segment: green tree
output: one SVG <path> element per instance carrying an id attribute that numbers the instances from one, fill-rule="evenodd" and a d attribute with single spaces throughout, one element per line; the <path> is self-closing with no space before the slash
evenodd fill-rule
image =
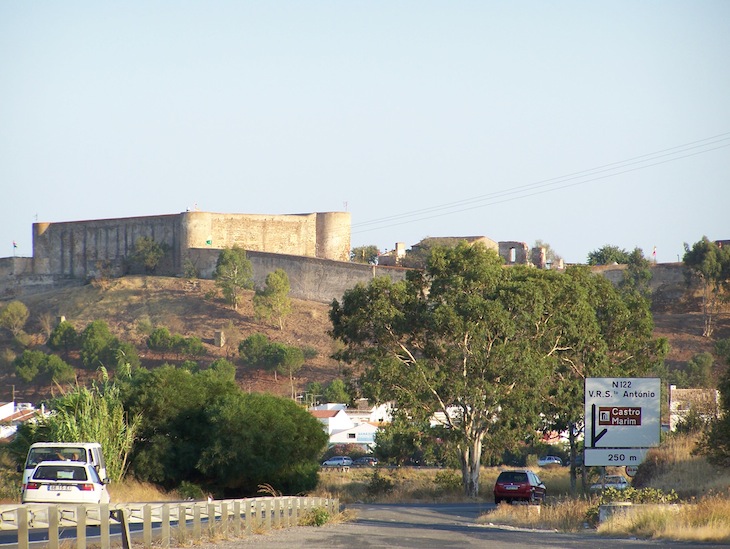
<path id="1" fill-rule="evenodd" d="M 130 258 L 131 265 L 142 270 L 146 273 L 154 273 L 160 262 L 170 248 L 164 243 L 158 243 L 153 239 L 149 237 L 141 237 L 136 240 L 133 252 Z"/>
<path id="2" fill-rule="evenodd" d="M 116 359 L 115 352 L 118 342 L 111 333 L 107 324 L 103 321 L 98 320 L 90 323 L 81 334 L 80 339 L 81 358 L 85 368 L 94 369 L 109 364 L 116 364 Z"/>
<path id="3" fill-rule="evenodd" d="M 55 327 L 51 333 L 47 344 L 51 349 L 63 352 L 64 356 L 68 357 L 70 350 L 77 348 L 79 340 L 79 335 L 71 323 L 65 320 L 64 320 Z"/>
<path id="4" fill-rule="evenodd" d="M 149 349 L 162 353 L 162 360 L 165 360 L 167 353 L 171 352 L 174 344 L 172 335 L 167 327 L 156 327 L 150 334 L 146 340 L 146 344 Z"/>
<path id="5" fill-rule="evenodd" d="M 228 394 L 239 391 L 234 379 L 223 366 L 195 372 L 167 364 L 152 370 L 141 368 L 135 370 L 122 387 L 125 406 L 133 416 L 140 416 L 139 437 L 140 444 L 135 445 L 132 457 L 132 469 L 139 480 L 158 483 L 167 488 L 172 488 L 184 481 L 205 485 L 206 479 L 197 468 L 202 449 L 209 439 L 208 432 L 210 428 L 205 417 L 204 410 L 207 405 Z"/>
<path id="6" fill-rule="evenodd" d="M 269 340 L 264 334 L 258 333 L 254 333 L 249 336 L 240 342 L 238 350 L 241 360 L 245 363 L 252 366 L 264 366 L 266 363 L 267 351 L 270 344 Z"/>
<path id="7" fill-rule="evenodd" d="M 349 405 L 352 400 L 345 383 L 342 379 L 336 378 L 328 384 L 324 392 L 324 398 L 327 403 L 342 403 Z"/>
<path id="8" fill-rule="evenodd" d="M 720 403 L 720 412 L 717 417 L 710 422 L 710 427 L 704 433 L 695 451 L 699 454 L 706 456 L 709 462 L 717 466 L 726 468 L 730 467 L 730 339 L 724 339 L 716 342 L 715 351 L 722 356 L 727 366 L 721 376 L 718 387 L 721 396 Z"/>
<path id="9" fill-rule="evenodd" d="M 268 483 L 275 489 L 287 494 L 298 493 L 313 489 L 316 485 L 319 468 L 318 459 L 327 443 L 327 437 L 318 421 L 293 401 L 263 394 L 245 394 L 240 391 L 217 400 L 205 409 L 209 435 L 201 446 L 202 450 L 198 462 L 199 469 L 217 486 L 228 494 L 238 496 L 255 494 L 261 484 Z"/>
<path id="10" fill-rule="evenodd" d="M 683 369 L 678 369 L 671 372 L 669 376 L 669 383 L 673 384 L 680 388 L 708 388 L 713 385 L 712 374 L 714 359 L 713 354 L 706 352 L 696 354 L 688 361 Z"/>
<path id="11" fill-rule="evenodd" d="M 15 358 L 14 362 L 16 374 L 24 381 L 29 383 L 36 380 L 61 384 L 75 381 L 75 372 L 74 368 L 65 362 L 59 357 L 53 354 L 49 355 L 41 351 L 35 350 L 24 350 L 22 354 Z"/>
<path id="12" fill-rule="evenodd" d="M 304 354 L 302 350 L 296 347 L 290 346 L 285 346 L 283 354 L 279 362 L 276 366 L 276 370 L 283 374 L 288 376 L 290 382 L 291 396 L 293 400 L 296 396 L 294 382 L 294 375 L 300 370 L 304 363 Z"/>
<path id="13" fill-rule="evenodd" d="M 619 287 L 624 291 L 635 291 L 648 298 L 651 294 L 651 290 L 649 285 L 653 276 L 651 268 L 651 262 L 645 258 L 641 248 L 636 247 L 629 255 L 627 262 L 627 268 L 624 272 Z"/>
<path id="14" fill-rule="evenodd" d="M 19 300 L 9 302 L 0 312 L 0 326 L 9 330 L 16 337 L 21 334 L 29 317 L 29 312 L 27 306 Z"/>
<path id="15" fill-rule="evenodd" d="M 273 318 L 276 320 L 280 330 L 283 330 L 284 324 L 284 318 L 290 314 L 292 309 L 291 300 L 289 296 L 290 288 L 290 284 L 288 276 L 283 269 L 277 269 L 267 275 L 264 288 L 255 292 L 253 299 L 253 305 L 255 314 L 257 319 L 268 321 Z"/>
<path id="16" fill-rule="evenodd" d="M 576 489 L 576 467 L 577 442 L 583 422 L 584 404 L 584 382 L 586 377 L 616 377 L 645 376 L 662 367 L 667 348 L 666 340 L 653 338 L 653 321 L 647 300 L 634 291 L 618 291 L 605 277 L 593 275 L 587 267 L 575 266 L 567 268 L 564 274 L 550 277 L 551 294 L 549 312 L 551 320 L 545 327 L 543 340 L 552 344 L 548 360 L 551 372 L 545 385 L 547 389 L 543 405 L 543 426 L 545 430 L 568 431 L 569 437 L 571 488 Z"/>
<path id="17" fill-rule="evenodd" d="M 27 383 L 34 381 L 41 371 L 45 370 L 46 356 L 42 351 L 30 350 L 25 349 L 23 353 L 15 358 L 14 364 L 16 375 L 21 379 Z"/>
<path id="18" fill-rule="evenodd" d="M 688 244 L 684 244 L 685 252 L 683 261 L 688 269 L 688 279 L 693 276 L 699 279 L 702 291 L 703 317 L 704 321 L 703 336 L 710 337 L 714 334 L 715 319 L 721 302 L 727 299 L 727 295 L 730 288 L 730 248 L 720 246 L 704 237 L 690 248 Z"/>
<path id="19" fill-rule="evenodd" d="M 364 264 L 373 264 L 377 261 L 379 254 L 379 248 L 375 245 L 369 245 L 352 248 L 350 255 L 350 258 L 352 262 Z"/>
<path id="20" fill-rule="evenodd" d="M 253 288 L 252 275 L 252 266 L 246 255 L 246 251 L 236 245 L 231 248 L 223 249 L 219 255 L 213 277 L 217 285 L 222 291 L 225 300 L 236 310 L 240 301 L 240 297 L 242 290 Z"/>
<path id="21" fill-rule="evenodd" d="M 184 481 L 196 484 L 222 496 L 233 497 L 256 494 L 260 484 L 267 483 L 286 493 L 297 493 L 314 488 L 318 467 L 317 460 L 326 443 L 327 437 L 318 421 L 292 401 L 266 395 L 243 394 L 235 382 L 235 368 L 228 361 L 218 360 L 207 369 L 195 372 L 166 365 L 152 370 L 138 369 L 125 384 L 124 393 L 130 412 L 142 418 L 139 434 L 140 443 L 134 447 L 133 470 L 138 478 L 159 483 L 170 488 Z"/>
<path id="22" fill-rule="evenodd" d="M 546 369 L 542 350 L 533 343 L 548 318 L 540 299 L 540 284 L 513 284 L 512 277 L 529 272 L 527 268 L 503 269 L 500 256 L 480 244 L 471 246 L 463 242 L 454 248 L 432 248 L 425 271 L 410 271 L 405 282 L 392 283 L 388 278 L 376 278 L 367 286 L 359 285 L 345 293 L 342 305 L 334 300 L 330 313 L 333 326 L 332 335 L 347 345 L 341 358 L 368 366 L 362 379 L 363 390 L 377 402 L 392 400 L 414 420 L 425 420 L 437 412 L 442 413 L 458 448 L 465 492 L 469 497 L 478 495 L 480 463 L 484 441 L 492 450 L 509 439 L 518 440 L 537 422 L 537 404 Z"/>
<path id="23" fill-rule="evenodd" d="M 626 250 L 613 245 L 604 245 L 604 246 L 588 254 L 587 263 L 592 266 L 618 264 L 628 264 L 630 255 Z"/>

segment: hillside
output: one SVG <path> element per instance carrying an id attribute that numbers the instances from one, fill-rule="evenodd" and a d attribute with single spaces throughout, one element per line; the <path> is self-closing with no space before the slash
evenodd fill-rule
<path id="1" fill-rule="evenodd" d="M 317 356 L 307 362 L 300 371 L 296 383 L 301 391 L 309 381 L 328 382 L 338 376 L 341 370 L 337 362 L 329 358 L 333 351 L 333 340 L 326 334 L 330 326 L 328 316 L 329 304 L 293 300 L 293 311 L 286 321 L 285 329 L 281 331 L 275 326 L 258 323 L 254 318 L 250 292 L 245 295 L 238 310 L 234 311 L 219 298 L 213 281 L 160 277 L 132 276 L 112 280 L 104 287 L 89 285 L 27 296 L 22 299 L 32 314 L 25 328 L 36 344 L 45 341 L 50 328 L 63 316 L 79 331 L 94 320 L 104 320 L 116 336 L 135 345 L 144 366 L 153 367 L 164 362 L 162 357 L 146 348 L 145 335 L 138 330 L 139 325 L 147 323 L 168 328 L 170 332 L 202 338 L 207 353 L 200 362 L 207 364 L 218 358 L 227 358 L 235 363 L 239 341 L 254 333 L 263 333 L 271 340 L 303 348 L 310 347 L 317 350 Z M 239 365 L 237 377 L 240 386 L 246 391 L 271 393 L 288 396 L 290 392 L 289 380 L 279 376 L 275 383 L 273 374 L 256 370 L 250 370 Z M 52 388 L 27 385 L 10 373 L 6 364 L 0 377 L 0 399 L 8 399 L 14 384 L 17 400 L 35 402 L 49 395 Z M 215 331 L 224 329 L 229 336 L 224 347 L 214 346 Z M 0 348 L 7 348 L 11 341 L 0 339 Z M 80 376 L 86 373 L 78 369 Z"/>
<path id="2" fill-rule="evenodd" d="M 22 299 L 32 314 L 25 328 L 35 344 L 42 344 L 57 318 L 62 315 L 80 331 L 93 320 L 105 320 L 116 336 L 137 346 L 143 364 L 151 368 L 164 362 L 163 357 L 149 351 L 145 345 L 145 335 L 138 330 L 139 325 L 165 326 L 173 333 L 202 338 L 208 354 L 201 361 L 206 364 L 222 356 L 236 362 L 238 342 L 255 332 L 264 333 L 270 340 L 317 350 L 317 356 L 307 361 L 296 379 L 296 389 L 302 391 L 309 381 L 328 382 L 343 374 L 343 366 L 330 357 L 336 345 L 326 332 L 330 329 L 328 304 L 293 299 L 293 313 L 287 318 L 284 330 L 257 322 L 254 318 L 250 295 L 245 296 L 239 309 L 235 312 L 219 298 L 213 281 L 161 277 L 131 276 L 108 281 L 105 285 L 88 285 L 28 296 Z M 656 335 L 669 339 L 671 351 L 667 361 L 670 367 L 680 366 L 697 353 L 714 350 L 712 341 L 702 337 L 701 305 L 695 296 L 686 296 L 680 300 L 663 306 L 654 312 Z M 52 387 L 41 387 L 25 384 L 14 375 L 7 361 L 12 342 L 5 332 L 0 340 L 3 367 L 0 376 L 0 400 L 10 399 L 14 387 L 17 401 L 37 402 L 50 394 Z M 272 374 L 239 366 L 237 380 L 245 391 L 273 393 L 286 396 L 290 394 L 289 380 L 279 376 L 276 382 Z M 726 309 L 717 321 L 716 338 L 730 338 L 730 315 Z M 225 329 L 229 337 L 224 347 L 214 346 L 214 332 Z M 80 370 L 79 376 L 91 374 Z M 724 366 L 716 362 L 717 370 Z"/>

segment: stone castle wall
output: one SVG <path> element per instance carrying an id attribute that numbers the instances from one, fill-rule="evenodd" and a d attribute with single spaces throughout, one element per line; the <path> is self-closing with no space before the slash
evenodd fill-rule
<path id="1" fill-rule="evenodd" d="M 277 269 L 283 269 L 287 274 L 291 287 L 290 296 L 299 299 L 328 303 L 335 299 L 340 300 L 345 292 L 360 283 L 367 284 L 375 277 L 386 276 L 394 281 L 403 280 L 408 269 L 393 267 L 376 266 L 308 257 L 251 251 L 247 251 L 247 257 L 252 265 L 254 287 L 264 288 L 266 276 Z M 200 278 L 208 279 L 212 277 L 220 251 L 209 249 L 192 249 L 188 251 L 190 260 L 197 270 Z"/>
<path id="2" fill-rule="evenodd" d="M 124 261 L 132 255 L 136 241 L 143 236 L 168 247 L 168 254 L 155 272 L 168 275 L 180 274 L 189 249 L 206 247 L 218 250 L 236 245 L 248 250 L 345 261 L 349 260 L 350 244 L 350 213 L 338 212 L 284 215 L 226 214 L 195 211 L 169 215 L 55 223 L 34 223 L 33 228 L 33 273 L 39 275 L 67 276 L 83 279 L 95 275 L 102 266 L 116 274 L 124 273 Z"/>

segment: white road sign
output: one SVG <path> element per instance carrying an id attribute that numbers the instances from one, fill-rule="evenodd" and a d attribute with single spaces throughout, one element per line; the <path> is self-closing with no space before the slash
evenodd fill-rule
<path id="1" fill-rule="evenodd" d="M 655 447 L 659 445 L 661 425 L 660 420 L 660 378 L 587 378 L 585 382 L 585 431 L 586 465 L 591 465 L 588 461 L 588 449 L 639 448 Z M 635 463 L 616 463 L 616 465 L 630 465 Z M 604 463 L 600 465 L 612 465 L 612 463 Z"/>
<path id="2" fill-rule="evenodd" d="M 609 449 L 597 448 L 585 448 L 584 453 L 584 464 L 587 466 L 637 466 L 643 462 L 649 449 L 647 448 L 613 448 Z"/>

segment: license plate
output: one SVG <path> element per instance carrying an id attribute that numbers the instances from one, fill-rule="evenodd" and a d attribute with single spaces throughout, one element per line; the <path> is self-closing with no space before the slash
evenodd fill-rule
<path id="1" fill-rule="evenodd" d="M 69 485 L 51 485 L 53 486 L 49 486 L 49 490 L 52 491 L 69 491 L 73 489 L 73 487 Z"/>
<path id="2" fill-rule="evenodd" d="M 518 490 L 519 488 L 519 486 L 507 485 L 509 486 L 505 486 L 505 489 L 508 490 Z"/>

